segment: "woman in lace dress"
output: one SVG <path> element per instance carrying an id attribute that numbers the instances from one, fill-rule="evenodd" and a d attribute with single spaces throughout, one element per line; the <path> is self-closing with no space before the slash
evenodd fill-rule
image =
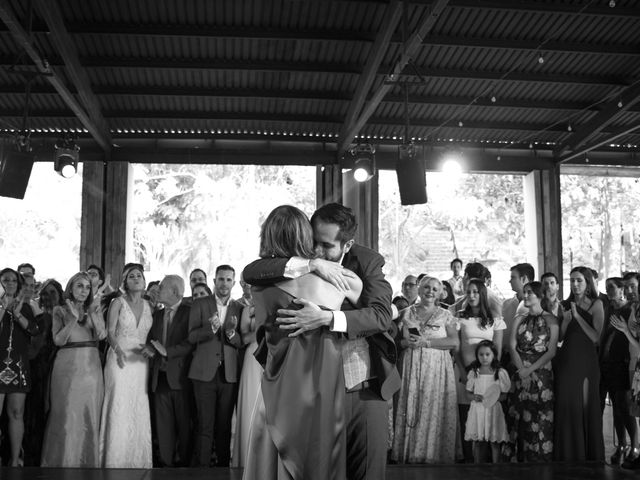
<path id="1" fill-rule="evenodd" d="M 109 348 L 104 369 L 105 385 L 105 392 L 100 433 L 100 448 L 103 466 L 113 468 L 152 468 L 151 433 L 149 403 L 147 392 L 148 360 L 142 354 L 140 345 L 145 344 L 152 322 L 151 310 L 147 301 L 142 298 L 145 291 L 145 279 L 141 265 L 133 265 L 125 271 L 123 282 L 124 295 L 113 300 L 109 308 L 108 317 L 108 336 Z"/>
<path id="2" fill-rule="evenodd" d="M 394 440 L 392 450 L 392 459 L 400 463 L 451 463 L 455 461 L 458 436 L 458 419 L 455 375 L 450 351 L 457 349 L 459 343 L 456 320 L 451 313 L 439 306 L 443 290 L 443 284 L 436 278 L 426 277 L 420 281 L 419 290 L 420 304 L 411 306 L 401 312 L 403 338 L 400 343 L 405 350 L 403 357 L 403 374 L 396 415 Z"/>

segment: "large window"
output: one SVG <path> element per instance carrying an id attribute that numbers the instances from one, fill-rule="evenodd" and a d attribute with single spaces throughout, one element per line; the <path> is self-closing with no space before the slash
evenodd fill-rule
<path id="1" fill-rule="evenodd" d="M 387 262 L 386 273 L 395 291 L 399 289 L 403 278 L 408 274 L 418 274 L 424 272 L 442 279 L 451 278 L 450 261 L 457 256 L 465 262 L 478 261 L 486 265 L 492 272 L 494 290 L 504 297 L 513 296 L 509 284 L 509 269 L 512 265 L 526 260 L 524 233 L 523 177 L 518 175 L 484 174 L 467 174 L 453 176 L 442 173 L 427 173 L 428 204 L 401 207 L 396 174 L 392 171 L 380 171 L 379 190 L 380 203 L 379 222 L 379 247 Z"/>
<path id="2" fill-rule="evenodd" d="M 245 265 L 258 257 L 260 226 L 270 211 L 280 204 L 293 204 L 310 216 L 315 209 L 315 167 L 286 166 L 220 165 L 137 164 L 133 166 L 134 178 L 134 196 L 131 208 L 134 230 L 134 257 L 149 271 L 148 280 L 159 279 L 166 274 L 177 273 L 187 279 L 190 271 L 198 266 L 212 276 L 219 264 L 230 264 L 240 273 Z M 233 296 L 241 295 L 237 286 Z"/>
<path id="3" fill-rule="evenodd" d="M 80 164 L 76 175 L 69 179 L 63 178 L 54 171 L 52 162 L 36 162 L 33 167 L 24 200 L 0 197 L 0 224 L 2 228 L 0 232 L 0 268 L 7 266 L 14 268 L 25 262 L 32 263 L 36 269 L 36 278 L 41 281 L 48 278 L 55 278 L 65 285 L 67 280 L 79 270 L 80 223 L 82 196 L 82 165 Z"/>
<path id="4" fill-rule="evenodd" d="M 573 267 L 585 265 L 599 272 L 600 288 L 604 290 L 603 279 L 613 276 L 620 276 L 622 272 L 640 270 L 640 186 L 637 179 L 632 178 L 561 175 L 561 184 L 563 263 L 565 279 Z"/>

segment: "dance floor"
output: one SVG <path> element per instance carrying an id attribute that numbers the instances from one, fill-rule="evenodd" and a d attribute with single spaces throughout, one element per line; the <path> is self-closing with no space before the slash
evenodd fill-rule
<path id="1" fill-rule="evenodd" d="M 489 465 L 388 466 L 386 480 L 464 480 L 485 478 L 495 480 L 592 480 L 613 480 L 631 478 L 637 478 L 637 472 L 629 471 L 597 463 L 556 463 L 548 464 L 510 465 L 512 464 Z M 242 469 L 152 469 L 148 470 L 94 469 L 14 468 L 0 468 L 0 479 L 5 480 L 154 480 L 184 479 L 189 480 L 242 480 Z"/>

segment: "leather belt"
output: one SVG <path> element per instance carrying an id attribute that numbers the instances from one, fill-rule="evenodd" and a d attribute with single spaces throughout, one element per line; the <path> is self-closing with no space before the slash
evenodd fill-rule
<path id="1" fill-rule="evenodd" d="M 366 380 L 360 383 L 349 389 L 347 389 L 347 393 L 359 392 L 360 391 L 371 388 L 376 385 L 377 385 L 377 379 L 373 378 L 373 379 Z"/>
<path id="2" fill-rule="evenodd" d="M 98 347 L 98 341 L 82 341 L 78 342 L 69 342 L 66 344 L 59 347 L 57 348 L 62 349 L 75 348 L 94 347 Z"/>

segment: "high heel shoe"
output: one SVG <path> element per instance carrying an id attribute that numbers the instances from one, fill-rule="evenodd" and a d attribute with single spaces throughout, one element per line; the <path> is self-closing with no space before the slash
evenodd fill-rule
<path id="1" fill-rule="evenodd" d="M 625 460 L 621 463 L 622 468 L 634 470 L 640 469 L 640 448 L 637 447 L 630 450 L 626 456 Z"/>
<path id="2" fill-rule="evenodd" d="M 626 445 L 618 445 L 615 452 L 610 458 L 611 465 L 620 466 L 625 460 L 630 451 L 630 447 Z"/>

